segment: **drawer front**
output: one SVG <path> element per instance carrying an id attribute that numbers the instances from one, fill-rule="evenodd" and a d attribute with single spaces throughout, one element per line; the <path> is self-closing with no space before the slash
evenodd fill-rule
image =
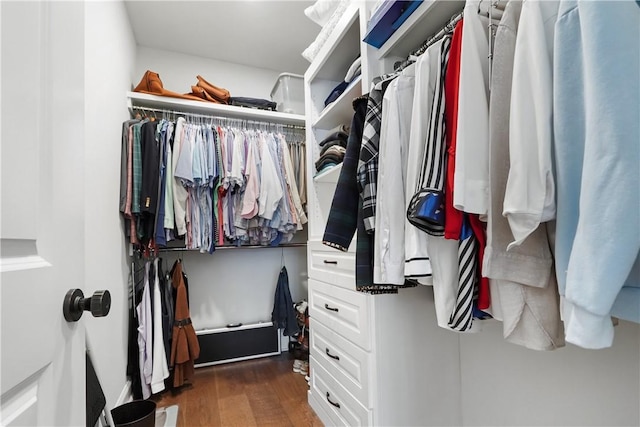
<path id="1" fill-rule="evenodd" d="M 372 400 L 369 395 L 370 389 L 369 385 L 370 365 L 369 361 L 370 355 L 365 351 L 329 329 L 321 323 L 311 317 L 310 336 L 310 351 L 317 361 L 326 370 L 365 407 L 370 408 Z"/>
<path id="2" fill-rule="evenodd" d="M 345 426 L 368 426 L 372 425 L 372 412 L 363 406 L 345 389 L 319 364 L 315 358 L 311 357 L 310 361 L 311 377 L 311 393 L 316 400 L 330 416 L 334 425 Z"/>
<path id="3" fill-rule="evenodd" d="M 323 425 L 328 427 L 337 425 L 338 423 L 334 421 L 334 414 L 329 412 L 326 407 L 326 403 L 318 398 L 310 389 L 308 392 L 308 403 L 311 407 L 322 423 Z"/>
<path id="4" fill-rule="evenodd" d="M 309 279 L 310 309 L 310 317 L 322 323 L 331 330 L 341 335 L 349 341 L 359 346 L 365 350 L 370 350 L 370 335 L 369 302 L 368 295 L 344 289 L 311 279 Z"/>
<path id="5" fill-rule="evenodd" d="M 310 246 L 308 253 L 308 265 L 309 277 L 339 286 L 351 290 L 355 290 L 355 254 L 348 252 L 342 252 L 324 245 L 320 242 L 309 242 Z"/>

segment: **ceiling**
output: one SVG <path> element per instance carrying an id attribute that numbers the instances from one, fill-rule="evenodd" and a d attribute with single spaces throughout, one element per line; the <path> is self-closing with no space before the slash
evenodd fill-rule
<path id="1" fill-rule="evenodd" d="M 309 64 L 301 55 L 302 51 L 310 45 L 321 28 L 304 15 L 303 10 L 315 2 L 296 0 L 282 1 L 260 0 L 192 1 L 126 1 L 125 3 L 136 41 L 138 45 L 161 49 L 278 71 L 303 74 Z"/>

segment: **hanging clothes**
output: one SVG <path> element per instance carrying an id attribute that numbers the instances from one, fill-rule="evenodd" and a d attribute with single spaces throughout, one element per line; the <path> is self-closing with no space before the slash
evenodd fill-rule
<path id="1" fill-rule="evenodd" d="M 141 299 L 136 309 L 138 321 L 138 335 L 137 339 L 139 354 L 139 370 L 141 381 L 142 395 L 143 399 L 148 399 L 151 395 L 151 388 L 153 348 L 152 344 L 153 338 L 153 319 L 151 309 L 151 303 L 149 279 L 150 267 L 150 261 L 146 261 L 144 268 L 144 281 Z"/>
<path id="2" fill-rule="evenodd" d="M 145 243 L 153 239 L 155 235 L 155 222 L 157 213 L 160 176 L 160 142 L 156 134 L 158 123 L 156 120 L 144 123 L 141 128 L 141 138 L 140 142 L 141 152 L 141 163 L 142 171 L 140 187 L 140 205 L 141 217 L 139 235 L 143 243 Z"/>
<path id="3" fill-rule="evenodd" d="M 415 85 L 415 65 L 411 65 L 403 70 L 389 85 L 383 97 L 382 122 L 379 143 L 379 161 L 377 195 L 377 207 L 375 218 L 374 283 L 381 284 L 405 285 L 404 269 L 405 265 L 405 203 L 404 192 L 406 176 L 408 150 Z"/>
<path id="4" fill-rule="evenodd" d="M 637 164 L 640 154 L 640 103 L 640 41 L 637 30 L 640 26 L 640 5 L 636 2 L 582 2 L 563 0 L 560 5 L 554 41 L 554 146 L 557 196 L 557 220 L 555 254 L 560 295 L 564 298 L 563 309 L 567 341 L 588 348 L 611 347 L 614 331 L 611 315 L 640 323 L 640 191 L 640 171 Z"/>
<path id="5" fill-rule="evenodd" d="M 152 373 L 150 385 L 152 394 L 162 392 L 165 388 L 164 380 L 169 377 L 169 373 L 165 349 L 165 343 L 163 329 L 163 300 L 161 296 L 161 285 L 159 277 L 162 276 L 162 261 L 157 257 L 154 261 L 154 267 L 153 306 L 153 346 Z"/>
<path id="6" fill-rule="evenodd" d="M 553 124 L 553 44 L 559 1 L 528 1 L 523 4 L 515 47 L 510 112 L 511 116 L 509 141 L 510 167 L 504 199 L 503 215 L 508 219 L 514 240 L 510 248 L 519 245 L 543 223 L 555 219 L 556 212 L 555 199 L 555 186 L 552 167 Z M 535 66 L 535 72 L 532 72 L 531 66 Z"/>
<path id="7" fill-rule="evenodd" d="M 358 97 L 352 103 L 355 111 L 352 119 L 345 157 L 343 166 L 341 170 L 323 237 L 323 243 L 346 252 L 357 229 L 356 270 L 356 290 L 372 294 L 397 293 L 399 287 L 390 285 L 377 285 L 373 283 L 373 252 L 374 244 L 373 235 L 368 233 L 365 229 L 363 202 L 360 192 L 358 172 L 364 126 L 369 103 L 369 97 Z"/>
<path id="8" fill-rule="evenodd" d="M 274 304 L 271 317 L 272 322 L 277 328 L 282 329 L 285 336 L 295 336 L 299 331 L 299 329 L 289 287 L 288 273 L 286 268 L 284 265 L 281 269 L 278 277 L 276 289 L 274 297 Z"/>
<path id="9" fill-rule="evenodd" d="M 456 190 L 453 195 L 453 206 L 460 211 L 485 216 L 487 212 L 488 188 L 488 147 L 489 129 L 488 125 L 489 93 L 488 71 L 489 67 L 489 43 L 490 23 L 489 18 L 478 13 L 481 0 L 467 0 L 464 9 L 464 23 L 461 42 L 459 67 L 462 71 L 458 73 L 456 86 L 456 135 L 449 156 L 455 157 L 454 172 L 447 175 L 447 179 L 452 181 L 449 185 Z"/>
<path id="10" fill-rule="evenodd" d="M 123 125 L 123 150 L 121 170 L 121 211 L 126 221 L 125 232 L 133 244 L 164 246 L 180 235 L 187 248 L 213 253 L 216 245 L 274 245 L 289 242 L 307 221 L 300 185 L 296 177 L 301 172 L 306 161 L 301 151 L 297 150 L 296 161 L 292 160 L 290 144 L 300 149 L 305 143 L 294 139 L 288 140 L 285 134 L 272 131 L 239 129 L 232 126 L 212 126 L 201 121 L 189 122 L 182 117 L 175 122 L 163 120 L 126 121 Z"/>
<path id="11" fill-rule="evenodd" d="M 173 387 L 180 387 L 186 382 L 192 380 L 194 373 L 194 361 L 199 357 L 200 349 L 196 334 L 192 324 L 189 312 L 187 291 L 184 278 L 182 272 L 182 263 L 177 260 L 173 267 L 172 280 L 176 294 L 175 301 L 175 314 L 173 327 L 172 340 L 171 359 L 170 364 L 173 368 Z"/>
<path id="12" fill-rule="evenodd" d="M 444 201 L 443 191 L 444 187 L 444 172 L 446 168 L 446 152 L 444 136 L 444 77 L 446 69 L 442 61 L 447 49 L 445 43 L 451 43 L 448 36 L 433 43 L 418 60 L 417 69 L 420 85 L 416 85 L 416 93 L 414 99 L 421 103 L 428 102 L 419 111 L 422 117 L 429 117 L 429 121 L 420 121 L 420 127 L 413 129 L 411 139 L 419 141 L 411 143 L 421 148 L 422 153 L 419 159 L 419 170 L 412 174 L 416 186 L 407 181 L 407 188 L 415 192 L 415 197 L 424 194 L 420 190 L 427 190 L 426 197 L 434 200 L 425 204 L 436 210 L 423 211 L 429 222 L 421 222 L 420 228 L 414 228 L 420 235 L 414 241 L 423 237 L 425 241 L 420 252 L 414 248 L 412 253 L 428 255 L 432 274 L 431 281 L 433 289 L 437 323 L 441 327 L 449 329 L 450 316 L 455 306 L 455 292 L 458 282 L 457 242 L 443 238 L 444 228 L 441 218 Z M 428 91 L 424 92 L 423 85 L 428 86 Z M 428 78 L 426 82 L 421 81 Z"/>
<path id="13" fill-rule="evenodd" d="M 547 234 L 547 226 L 543 224 L 527 238 L 522 245 L 506 250 L 513 238 L 508 221 L 502 214 L 502 208 L 510 165 L 509 152 L 510 108 L 512 96 L 511 87 L 517 34 L 519 30 L 522 2 L 514 0 L 507 5 L 496 33 L 492 72 L 490 108 L 490 143 L 489 164 L 490 176 L 489 211 L 487 227 L 487 243 L 482 274 L 491 279 L 491 310 L 495 318 L 497 312 L 503 323 L 503 336 L 506 341 L 536 350 L 551 350 L 564 346 L 564 333 L 559 311 L 556 281 L 551 250 Z"/>
<path id="14" fill-rule="evenodd" d="M 145 261 L 136 253 L 133 254 L 132 267 L 129 278 L 129 311 L 128 344 L 128 353 L 126 373 L 131 382 L 132 395 L 134 399 L 142 399 L 142 391 L 140 361 L 140 355 L 138 343 L 138 333 L 139 323 L 137 309 L 138 305 L 142 298 L 142 291 L 144 287 L 144 283 Z"/>

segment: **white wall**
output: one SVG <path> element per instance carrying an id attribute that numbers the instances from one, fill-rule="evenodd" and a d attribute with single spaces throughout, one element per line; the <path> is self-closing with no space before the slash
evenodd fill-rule
<path id="1" fill-rule="evenodd" d="M 270 321 L 277 281 L 284 253 L 284 264 L 287 269 L 293 302 L 307 299 L 307 282 L 306 247 L 294 248 L 222 249 L 210 255 L 193 252 L 185 252 L 182 258 L 189 282 L 190 313 L 196 330 L 211 328 L 222 327 L 230 323 L 256 323 L 260 321 Z M 176 252 L 162 255 L 169 267 L 178 256 Z"/>
<path id="2" fill-rule="evenodd" d="M 129 271 L 124 238 L 118 209 L 119 193 L 121 124 L 129 118 L 124 92 L 129 90 L 133 75 L 136 47 L 123 2 L 87 2 L 85 8 L 85 145 L 86 168 L 84 186 L 85 194 L 85 219 L 86 276 L 85 295 L 99 289 L 109 289 L 112 299 L 111 311 L 106 318 L 94 318 L 86 313 L 82 319 L 87 328 L 87 344 L 90 348 L 97 374 L 106 396 L 108 410 L 114 407 L 127 380 L 126 369 L 128 313 L 127 282 Z"/>
<path id="3" fill-rule="evenodd" d="M 134 86 L 138 84 L 147 69 L 158 73 L 165 89 L 180 93 L 191 93 L 191 86 L 197 84 L 197 75 L 201 76 L 211 84 L 230 90 L 231 96 L 239 96 L 270 99 L 270 94 L 279 75 L 277 71 L 252 67 L 221 61 L 142 46 L 138 46 L 135 77 L 132 82 Z"/>
<path id="4" fill-rule="evenodd" d="M 502 323 L 495 321 L 484 322 L 482 333 L 460 335 L 460 355 L 462 386 L 462 424 L 466 426 L 490 425 L 495 426 L 597 426 L 640 425 L 640 325 L 622 321 L 615 329 L 615 339 L 612 348 L 600 350 L 587 350 L 569 344 L 565 347 L 551 352 L 536 352 L 505 342 L 502 337 Z"/>

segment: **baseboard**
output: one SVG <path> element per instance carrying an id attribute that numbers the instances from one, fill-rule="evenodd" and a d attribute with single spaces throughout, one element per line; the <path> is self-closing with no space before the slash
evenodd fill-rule
<path id="1" fill-rule="evenodd" d="M 132 391 L 131 387 L 132 387 L 131 381 L 127 380 L 114 407 L 116 407 L 129 402 L 133 400 Z"/>

